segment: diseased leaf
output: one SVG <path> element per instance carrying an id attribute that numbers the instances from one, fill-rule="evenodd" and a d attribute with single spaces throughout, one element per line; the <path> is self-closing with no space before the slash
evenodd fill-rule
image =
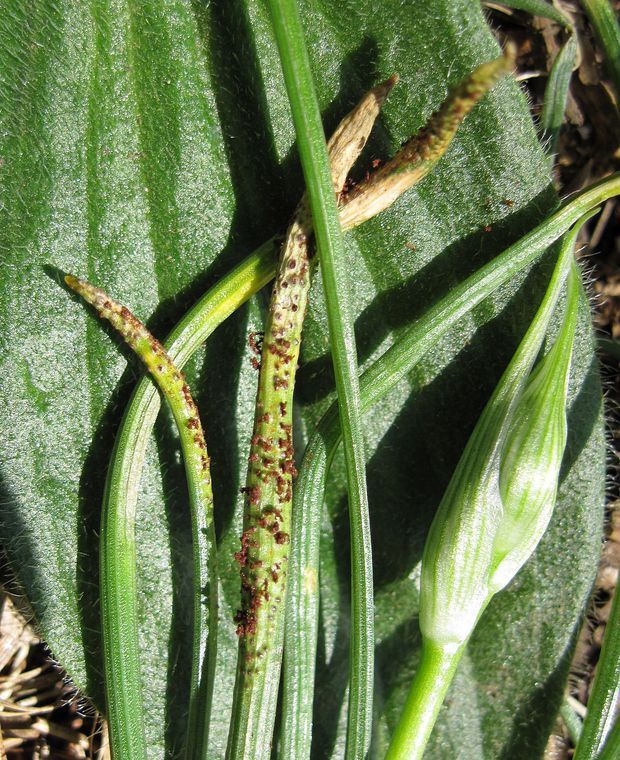
<path id="1" fill-rule="evenodd" d="M 86 277 L 125 303 L 162 339 L 198 295 L 265 238 L 283 229 L 303 189 L 288 104 L 263 3 L 237 0 L 93 0 L 89 4 L 58 0 L 7 0 L 0 21 L 1 208 L 0 317 L 0 475 L 2 479 L 2 537 L 14 569 L 54 655 L 83 690 L 101 704 L 97 590 L 97 534 L 104 479 L 118 421 L 140 369 L 112 335 L 58 285 L 56 269 Z M 437 728 L 428 757 L 515 758 L 540 756 L 559 700 L 575 631 L 594 574 L 601 530 L 604 457 L 599 378 L 584 298 L 569 399 L 569 440 L 556 516 L 534 559 L 488 609 L 465 656 Z M 417 571 L 426 530 L 473 425 L 540 301 L 549 269 L 549 259 L 476 309 L 391 396 L 365 417 L 375 568 L 377 651 L 375 750 L 380 757 L 401 707 L 417 659 Z M 470 115 L 437 170 L 384 214 L 346 237 L 360 362 L 365 365 L 391 343 L 402 328 L 454 285 L 538 222 L 557 202 L 525 101 L 514 82 L 504 80 Z M 301 5 L 327 133 L 369 87 L 397 71 L 401 77 L 360 165 L 385 157 L 422 125 L 452 85 L 498 50 L 477 4 L 462 0 L 385 2 L 308 0 Z M 177 757 L 184 732 L 184 695 L 189 684 L 190 534 L 185 486 L 173 424 L 164 410 L 149 447 L 139 507 L 140 573 L 148 731 L 154 757 Z M 249 331 L 260 329 L 263 299 L 257 298 L 222 326 L 187 370 L 201 409 L 211 455 L 223 571 L 220 647 L 212 757 L 223 757 L 232 691 L 236 642 L 232 617 L 239 604 L 239 574 L 232 554 L 239 548 L 241 499 L 257 380 L 246 349 Z M 337 462 L 331 476 L 323 542 L 321 639 L 316 700 L 315 757 L 338 757 L 343 749 L 348 630 L 348 530 L 342 462 Z M 299 381 L 300 432 L 309 428 L 334 395 L 319 274 L 313 287 Z"/>

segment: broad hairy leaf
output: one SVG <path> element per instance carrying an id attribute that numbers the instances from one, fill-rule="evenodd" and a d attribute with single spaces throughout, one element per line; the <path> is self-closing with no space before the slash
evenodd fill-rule
<path id="1" fill-rule="evenodd" d="M 126 304 L 161 338 L 206 288 L 264 239 L 283 228 L 303 188 L 288 105 L 266 11 L 260 0 L 90 0 L 5 0 L 0 23 L 0 190 L 2 197 L 0 284 L 0 456 L 2 536 L 12 568 L 53 654 L 84 693 L 101 705 L 97 545 L 102 487 L 118 421 L 140 369 L 112 334 L 58 284 L 60 270 L 86 277 Z M 568 447 L 556 515 L 535 557 L 488 609 L 464 658 L 429 749 L 429 757 L 516 758 L 540 756 L 559 700 L 577 625 L 593 578 L 601 532 L 604 459 L 601 392 L 584 298 L 570 392 Z M 550 257 L 478 308 L 365 420 L 375 565 L 377 648 L 375 751 L 381 757 L 402 704 L 418 655 L 417 603 L 419 562 L 426 530 L 475 421 L 540 301 L 549 269 Z M 389 346 L 401 329 L 454 285 L 538 222 L 556 205 L 548 160 L 538 144 L 525 99 L 514 82 L 505 80 L 470 115 L 438 169 L 385 213 L 346 238 L 360 362 L 364 366 Z M 464 0 L 330 2 L 306 0 L 301 5 L 326 127 L 329 131 L 367 88 L 397 71 L 401 77 L 361 163 L 385 157 L 421 126 L 452 85 L 498 49 L 477 4 Z M 152 757 L 177 757 L 182 739 L 189 672 L 190 542 L 187 498 L 176 436 L 169 415 L 163 411 L 148 451 L 139 506 L 138 532 L 145 690 Z M 223 757 L 231 701 L 236 645 L 232 616 L 238 605 L 239 577 L 233 554 L 239 547 L 241 499 L 256 383 L 247 348 L 248 332 L 260 328 L 265 299 L 256 298 L 219 329 L 187 373 L 200 405 L 212 456 L 217 519 L 223 565 L 222 629 L 211 754 Z M 340 757 L 344 737 L 348 633 L 348 527 L 342 462 L 337 460 L 329 483 L 321 571 L 322 602 L 315 731 L 315 757 Z M 314 284 L 299 378 L 299 443 L 334 395 L 320 274 Z"/>

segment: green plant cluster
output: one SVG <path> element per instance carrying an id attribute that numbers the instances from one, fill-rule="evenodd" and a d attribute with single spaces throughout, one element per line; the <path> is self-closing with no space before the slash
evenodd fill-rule
<path id="1" fill-rule="evenodd" d="M 96 0 L 91 6 L 45 0 L 32 8 L 7 0 L 1 51 L 3 248 L 9 253 L 0 270 L 3 540 L 16 577 L 53 652 L 79 686 L 108 716 L 114 758 L 423 757 L 538 757 L 560 708 L 570 654 L 592 581 L 601 533 L 604 456 L 601 395 L 589 311 L 573 256 L 577 232 L 604 201 L 620 192 L 616 175 L 560 205 L 550 180 L 552 162 L 541 146 L 519 89 L 508 76 L 512 52 L 501 57 L 478 6 L 463 0 L 415 3 L 325 3 Z M 578 759 L 612 757 L 619 737 L 614 721 L 620 643 L 611 631 L 577 751 Z M 541 129 L 547 151 L 554 151 L 576 51 L 571 22 L 546 3 L 523 1 L 514 6 L 548 15 L 568 30 L 549 82 Z M 158 391 L 84 310 L 57 289 L 61 270 L 81 274 L 149 318 L 146 326 L 104 292 L 70 276 L 65 281 L 108 319 L 143 360 L 168 403 L 161 413 Z M 380 79 L 326 144 L 321 111 L 328 131 Z M 397 71 L 400 78 L 373 133 L 369 132 Z M 283 228 L 292 212 L 290 228 L 242 258 L 259 240 Z M 259 291 L 276 277 L 268 309 Z M 617 41 L 607 13 L 603 38 Z M 162 346 L 156 338 L 182 317 Z M 296 212 L 289 199 L 308 189 Z"/>

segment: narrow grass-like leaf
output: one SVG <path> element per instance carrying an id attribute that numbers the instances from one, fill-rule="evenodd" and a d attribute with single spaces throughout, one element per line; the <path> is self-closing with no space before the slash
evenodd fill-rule
<path id="1" fill-rule="evenodd" d="M 580 0 L 600 42 L 605 54 L 607 67 L 615 88 L 617 104 L 620 104 L 620 26 L 612 5 L 608 0 Z"/>
<path id="2" fill-rule="evenodd" d="M 555 59 L 551 69 L 545 91 L 543 109 L 541 116 L 541 127 L 544 137 L 545 150 L 550 154 L 554 154 L 557 150 L 560 128 L 563 121 L 569 89 L 571 75 L 574 67 L 577 53 L 577 44 L 571 20 L 547 0 L 508 0 L 500 5 L 519 10 L 554 21 L 564 27 L 570 32 L 570 36 Z"/>
<path id="3" fill-rule="evenodd" d="M 340 433 L 336 409 L 333 405 L 324 415 L 309 443 L 302 463 L 296 487 L 292 533 L 291 566 L 287 599 L 287 624 L 285 636 L 284 671 L 283 757 L 308 758 L 312 728 L 312 714 L 318 627 L 319 598 L 318 589 L 320 528 L 327 474 L 340 440 Z M 612 196 L 620 194 L 620 175 L 614 175 L 568 202 L 535 229 L 467 279 L 407 329 L 398 341 L 364 372 L 360 379 L 363 409 L 367 409 L 384 397 L 456 322 L 485 298 L 529 264 L 585 214 Z"/>
<path id="4" fill-rule="evenodd" d="M 524 11 L 536 16 L 547 18 L 567 28 L 571 26 L 570 20 L 556 7 L 546 0 L 500 0 L 500 4 L 509 8 Z"/>
<path id="5" fill-rule="evenodd" d="M 592 760 L 603 756 L 611 758 L 618 757 L 616 753 L 620 740 L 620 730 L 617 725 L 618 721 L 617 710 L 620 697 L 620 595 L 616 589 L 614 596 L 610 615 L 608 619 L 594 682 L 587 706 L 587 711 L 580 740 L 575 753 L 575 760 Z"/>
<path id="6" fill-rule="evenodd" d="M 610 732 L 607 737 L 600 754 L 596 760 L 616 760 L 620 755 L 620 718 L 617 717 Z"/>
<path id="7" fill-rule="evenodd" d="M 299 14 L 295 0 L 268 0 L 298 142 L 298 146 L 309 200 L 322 275 L 327 312 L 330 342 L 343 435 L 348 487 L 352 562 L 351 582 L 352 590 L 349 713 L 346 756 L 352 758 L 365 756 L 370 744 L 374 673 L 374 603 L 372 573 L 372 556 L 365 465 L 364 441 L 361 422 L 356 346 L 348 301 L 349 288 L 340 223 L 332 183 L 328 157 L 319 108 Z"/>
<path id="8" fill-rule="evenodd" d="M 187 758 L 205 758 L 206 752 L 217 647 L 218 579 L 210 461 L 199 413 L 185 379 L 164 348 L 129 310 L 86 281 L 67 275 L 65 283 L 95 308 L 101 317 L 108 320 L 142 361 L 169 404 L 178 429 L 185 464 L 192 516 L 192 529 L 194 549 L 193 628 L 192 676 L 189 698 L 190 719 L 188 729 Z M 139 760 L 147 756 L 141 698 L 142 684 L 138 673 L 131 672 L 136 681 L 124 683 L 125 691 L 122 695 L 113 688 L 106 691 L 111 750 L 115 757 Z M 123 653 L 115 649 L 115 640 L 107 635 L 108 629 L 118 629 L 125 622 L 114 618 L 115 609 L 104 609 L 102 624 L 104 638 L 106 675 L 111 675 Z M 119 559 L 120 564 L 131 562 L 135 549 Z M 208 599 L 208 609 L 204 610 L 203 595 Z"/>
<path id="9" fill-rule="evenodd" d="M 563 123 L 572 72 L 575 64 L 577 52 L 577 43 L 573 33 L 569 38 L 558 54 L 552 66 L 545 90 L 543 108 L 541 116 L 541 126 L 547 152 L 551 154 L 556 154 L 561 126 Z"/>

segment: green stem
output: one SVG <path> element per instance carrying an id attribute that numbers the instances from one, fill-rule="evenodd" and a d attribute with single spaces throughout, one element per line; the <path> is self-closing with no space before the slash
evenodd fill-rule
<path id="1" fill-rule="evenodd" d="M 609 741 L 616 742 L 620 741 L 619 730 L 615 727 L 615 739 L 611 736 L 614 719 L 617 723 L 616 713 L 620 697 L 620 595 L 616 589 L 609 618 L 607 622 L 595 678 L 588 704 L 581 737 L 574 756 L 574 760 L 593 760 L 597 758 Z M 608 755 L 613 758 L 618 755 Z"/>
<path id="2" fill-rule="evenodd" d="M 559 24 L 569 32 L 570 36 L 560 51 L 552 65 L 545 90 L 540 126 L 546 139 L 544 145 L 546 152 L 552 155 L 556 153 L 560 130 L 564 117 L 572 72 L 576 60 L 577 48 L 576 34 L 572 24 L 571 19 L 547 0 L 502 0 L 502 5 L 528 12 L 535 16 L 547 18 Z"/>
<path id="3" fill-rule="evenodd" d="M 411 686 L 403 711 L 386 755 L 386 760 L 419 760 L 422 756 L 459 661 L 465 647 L 464 645 L 456 650 L 439 646 L 423 638 L 420 662 Z"/>
<path id="4" fill-rule="evenodd" d="M 284 662 L 283 723 L 283 745 L 279 756 L 299 760 L 309 757 L 312 727 L 312 713 L 318 628 L 319 590 L 318 580 L 320 528 L 327 474 L 340 440 L 337 410 L 333 404 L 322 418 L 308 445 L 301 465 L 294 498 L 289 584 L 287 598 Z M 620 174 L 616 174 L 588 189 L 563 206 L 537 227 L 459 285 L 408 328 L 395 344 L 364 372 L 361 378 L 361 398 L 364 411 L 385 396 L 456 322 L 495 290 L 529 265 L 584 215 L 610 197 L 620 194 Z"/>
<path id="5" fill-rule="evenodd" d="M 104 676 L 112 756 L 124 760 L 143 760 L 147 755 L 144 728 L 144 714 L 138 633 L 138 611 L 136 565 L 135 516 L 140 477 L 148 441 L 160 407 L 160 399 L 156 386 L 146 377 L 139 382 L 132 396 L 120 425 L 107 478 L 102 518 L 100 568 L 102 632 L 104 651 Z M 180 369 L 219 324 L 253 294 L 273 278 L 275 272 L 277 247 L 273 241 L 269 241 L 243 262 L 202 298 L 174 329 L 165 344 L 171 359 Z M 212 673 L 201 686 L 202 699 L 193 701 L 191 707 L 196 715 L 191 722 L 197 727 L 203 719 L 195 713 L 202 713 L 212 690 Z M 205 719 L 194 757 L 206 757 L 208 723 Z M 206 661 L 212 665 L 214 657 Z"/>
<path id="6" fill-rule="evenodd" d="M 576 712 L 571 706 L 565 697 L 560 707 L 559 714 L 563 721 L 574 746 L 576 746 L 580 738 L 582 731 L 582 720 Z"/>
<path id="7" fill-rule="evenodd" d="M 365 467 L 364 441 L 361 422 L 356 346 L 348 299 L 349 287 L 342 232 L 332 183 L 331 172 L 318 104 L 296 0 L 268 0 L 294 123 L 312 217 L 326 304 L 331 350 L 343 437 L 348 489 L 351 538 L 352 629 L 351 634 L 349 705 L 346 756 L 350 758 L 364 757 L 370 745 L 374 670 L 374 608 L 371 541 Z"/>

